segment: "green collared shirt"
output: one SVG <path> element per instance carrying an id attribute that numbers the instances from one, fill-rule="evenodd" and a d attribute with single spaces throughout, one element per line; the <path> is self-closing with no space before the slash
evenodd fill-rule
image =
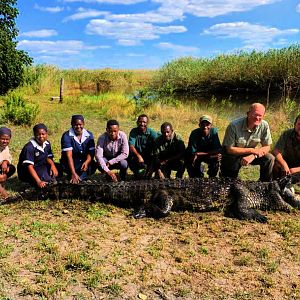
<path id="1" fill-rule="evenodd" d="M 252 130 L 247 129 L 247 117 L 242 117 L 231 122 L 228 126 L 226 130 L 223 142 L 223 147 L 230 147 L 251 148 L 255 148 L 259 143 L 262 146 L 272 145 L 272 140 L 270 130 L 268 123 L 264 120 L 257 126 Z"/>
<path id="2" fill-rule="evenodd" d="M 144 152 L 151 153 L 152 151 L 154 146 L 154 142 L 158 135 L 153 129 L 149 128 L 147 128 L 145 133 L 141 132 L 138 127 L 131 129 L 129 136 L 129 141 L 128 139 L 129 145 L 130 145 L 134 146 L 138 153 L 141 154 L 146 153 Z"/>
<path id="3" fill-rule="evenodd" d="M 284 159 L 290 167 L 296 167 L 300 166 L 300 144 L 297 139 L 296 137 L 296 133 L 293 128 L 288 130 L 284 131 L 279 138 L 275 146 L 275 149 L 278 149 L 281 153 Z"/>

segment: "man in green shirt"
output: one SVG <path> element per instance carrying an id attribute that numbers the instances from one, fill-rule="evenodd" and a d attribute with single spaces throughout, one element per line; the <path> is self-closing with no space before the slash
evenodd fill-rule
<path id="1" fill-rule="evenodd" d="M 272 140 L 268 123 L 263 118 L 265 114 L 265 107 L 259 103 L 253 103 L 250 107 L 246 117 L 242 117 L 231 122 L 226 130 L 223 142 L 223 153 L 221 165 L 221 175 L 227 177 L 237 178 L 239 171 L 242 166 L 253 165 L 260 165 L 260 181 L 270 181 L 272 178 L 272 171 L 274 163 L 274 156 L 269 153 Z M 260 143 L 261 147 L 257 148 Z"/>
<path id="2" fill-rule="evenodd" d="M 279 138 L 275 146 L 274 151 L 274 155 L 276 160 L 274 165 L 273 172 L 273 178 L 279 178 L 279 177 L 298 172 L 300 171 L 300 115 L 298 115 L 294 123 L 294 128 L 284 131 Z"/>
<path id="3" fill-rule="evenodd" d="M 179 134 L 174 131 L 171 123 L 166 122 L 161 125 L 161 135 L 155 140 L 154 157 L 154 170 L 159 178 L 170 178 L 171 172 L 173 170 L 177 171 L 176 178 L 182 178 L 183 174 L 185 170 L 184 158 L 185 154 L 185 147 L 184 142 Z"/>
<path id="4" fill-rule="evenodd" d="M 209 177 L 213 177 L 217 176 L 222 155 L 221 154 L 222 147 L 218 136 L 218 132 L 217 128 L 212 127 L 212 118 L 208 115 L 203 115 L 199 121 L 199 127 L 191 132 L 187 149 L 187 170 L 190 178 L 197 177 L 204 177 L 204 168 L 203 163 L 206 163 L 208 166 L 208 173 Z"/>
<path id="5" fill-rule="evenodd" d="M 143 178 L 145 174 L 146 170 L 152 163 L 152 157 L 154 142 L 158 135 L 157 132 L 150 128 L 148 128 L 148 119 L 147 115 L 143 114 L 138 116 L 137 123 L 137 127 L 133 128 L 130 132 L 129 137 L 129 148 L 130 152 L 128 160 L 129 166 L 134 175 L 136 179 Z"/>

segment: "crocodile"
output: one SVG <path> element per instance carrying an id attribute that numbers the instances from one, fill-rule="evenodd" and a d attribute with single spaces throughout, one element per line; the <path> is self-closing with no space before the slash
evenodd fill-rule
<path id="1" fill-rule="evenodd" d="M 279 210 L 289 212 L 295 208 L 300 209 L 300 201 L 296 199 L 294 195 L 287 187 L 292 184 L 300 182 L 300 173 L 296 173 L 284 177 L 280 180 L 269 182 L 245 181 L 223 177 L 209 178 L 192 178 L 180 179 L 148 180 L 112 182 L 106 182 L 98 180 L 84 181 L 78 184 L 72 184 L 67 181 L 59 181 L 53 184 L 48 185 L 42 189 L 37 189 L 31 188 L 7 198 L 3 203 L 9 203 L 22 200 L 57 199 L 77 199 L 106 202 L 123 207 L 135 208 L 134 216 L 138 218 L 148 216 L 159 218 L 168 215 L 171 210 L 176 211 L 181 211 L 186 210 L 196 212 L 200 212 L 216 210 L 220 210 L 224 211 L 226 215 L 240 219 L 253 220 L 264 223 L 268 220 L 265 216 L 258 212 L 258 210 Z"/>

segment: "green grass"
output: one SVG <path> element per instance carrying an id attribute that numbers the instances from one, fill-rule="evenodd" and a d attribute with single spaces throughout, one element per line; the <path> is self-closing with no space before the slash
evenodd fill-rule
<path id="1" fill-rule="evenodd" d="M 200 213 L 181 212 L 172 214 L 163 220 L 146 219 L 136 220 L 131 217 L 131 211 L 100 203 L 84 202 L 78 199 L 55 201 L 26 201 L 0 206 L 0 299 L 138 299 L 140 293 L 150 299 L 162 298 L 203 299 L 298 299 L 300 295 L 299 277 L 300 265 L 299 245 L 300 237 L 300 213 L 267 213 L 270 220 L 266 225 L 225 218 L 222 212 Z M 137 114 L 141 112 L 148 114 L 150 118 L 149 126 L 157 130 L 164 121 L 170 121 L 187 143 L 190 132 L 198 126 L 199 117 L 205 113 L 211 114 L 222 140 L 227 125 L 232 118 L 245 115 L 248 105 L 240 105 L 227 98 L 221 103 L 214 98 L 208 99 L 203 103 L 197 102 L 183 103 L 179 101 L 157 101 L 145 106 L 138 105 L 125 93 L 110 92 L 99 95 L 90 95 L 69 91 L 62 104 L 48 99 L 51 92 L 46 85 L 52 81 L 43 77 L 43 81 L 35 83 L 43 87 L 29 93 L 23 88 L 24 97 L 30 102 L 39 104 L 40 112 L 35 122 L 43 122 L 49 127 L 49 136 L 57 162 L 60 156 L 60 139 L 63 132 L 69 129 L 71 114 L 83 113 L 85 117 L 87 129 L 91 130 L 96 138 L 104 132 L 107 118 L 117 117 L 126 134 L 136 125 Z M 267 116 L 275 140 L 283 129 L 291 125 L 286 120 L 294 104 L 290 101 L 268 107 Z M 13 133 L 10 147 L 15 164 L 22 147 L 32 135 L 31 127 L 2 124 L 9 126 Z M 259 171 L 255 166 L 241 169 L 240 178 L 257 180 Z M 7 182 L 7 187 L 11 193 L 26 188 L 14 177 Z"/>

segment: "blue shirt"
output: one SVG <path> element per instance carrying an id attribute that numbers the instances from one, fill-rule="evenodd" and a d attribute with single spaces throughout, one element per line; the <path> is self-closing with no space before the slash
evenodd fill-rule
<path id="1" fill-rule="evenodd" d="M 67 131 L 62 135 L 61 142 L 62 155 L 61 162 L 64 166 L 68 168 L 67 156 L 63 153 L 67 151 L 72 151 L 72 155 L 75 169 L 80 169 L 82 165 L 86 160 L 89 153 L 93 160 L 95 153 L 95 143 L 93 135 L 90 131 L 83 129 L 83 130 L 80 142 L 75 134 L 75 133 L 72 127 L 71 129 Z"/>
<path id="2" fill-rule="evenodd" d="M 47 160 L 49 158 L 53 159 L 53 155 L 51 145 L 48 140 L 44 142 L 43 145 L 39 145 L 33 137 L 23 148 L 21 152 L 19 157 L 18 168 L 18 174 L 20 178 L 28 176 L 27 170 L 29 165 L 33 165 L 36 172 L 40 179 L 46 181 L 50 181 L 51 179 L 47 166 L 48 165 Z M 28 179 L 27 177 L 22 179 Z"/>

